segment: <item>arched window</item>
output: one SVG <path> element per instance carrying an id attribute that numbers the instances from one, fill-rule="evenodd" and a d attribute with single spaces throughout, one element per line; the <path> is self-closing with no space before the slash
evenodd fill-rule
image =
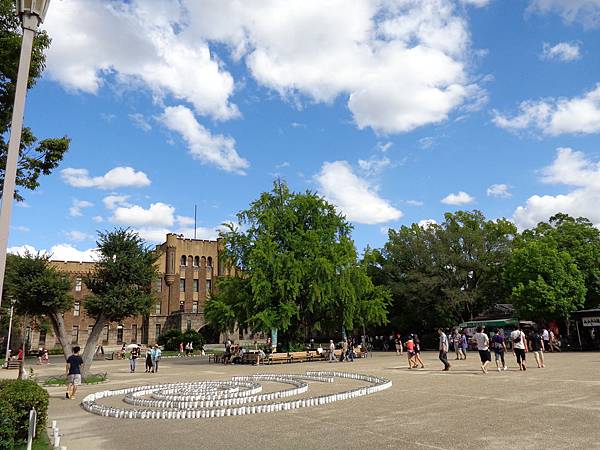
<path id="1" fill-rule="evenodd" d="M 193 263 L 194 267 L 199 267 L 200 260 L 201 259 L 197 256 L 194 257 L 194 261 Z"/>
<path id="2" fill-rule="evenodd" d="M 206 257 L 202 256 L 201 259 L 201 267 L 206 267 Z"/>
<path id="3" fill-rule="evenodd" d="M 208 267 L 212 267 L 212 257 L 209 256 L 207 260 L 207 265 Z"/>
<path id="4" fill-rule="evenodd" d="M 187 257 L 184 255 L 182 255 L 180 261 L 180 265 L 182 266 L 186 266 L 187 264 Z"/>

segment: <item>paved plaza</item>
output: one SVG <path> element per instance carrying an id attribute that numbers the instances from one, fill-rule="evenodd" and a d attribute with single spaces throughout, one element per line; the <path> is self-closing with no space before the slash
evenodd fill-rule
<path id="1" fill-rule="evenodd" d="M 525 373 L 517 371 L 511 354 L 509 371 L 500 373 L 493 371 L 486 375 L 480 373 L 477 353 L 470 353 L 467 361 L 456 361 L 450 372 L 442 372 L 436 353 L 425 352 L 426 369 L 408 370 L 405 358 L 391 353 L 375 353 L 373 357 L 349 363 L 305 363 L 254 367 L 245 365 L 226 366 L 208 363 L 205 359 L 164 359 L 159 374 L 129 373 L 128 361 L 107 361 L 94 363 L 92 372 L 109 371 L 110 381 L 104 384 L 81 387 L 77 401 L 65 400 L 63 388 L 50 388 L 49 422 L 57 419 L 63 437 L 61 443 L 71 449 L 288 449 L 328 449 L 433 448 L 437 449 L 528 448 L 600 448 L 600 353 L 547 354 L 547 369 L 531 368 Z M 301 373 L 311 370 L 334 370 L 385 377 L 393 382 L 392 388 L 367 396 L 304 409 L 246 416 L 203 419 L 157 420 L 116 419 L 97 416 L 83 410 L 78 402 L 87 394 L 103 390 L 169 382 L 204 380 L 228 380 L 231 376 L 259 373 Z M 331 385 L 310 384 L 311 395 L 343 390 L 356 385 L 346 379 Z M 57 358 L 52 365 L 35 371 L 40 376 L 60 373 L 64 367 Z M 106 400 L 121 408 L 126 405 L 119 399 Z"/>

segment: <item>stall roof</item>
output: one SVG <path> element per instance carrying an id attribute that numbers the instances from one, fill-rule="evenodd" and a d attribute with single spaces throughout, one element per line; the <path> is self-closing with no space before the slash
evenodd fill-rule
<path id="1" fill-rule="evenodd" d="M 517 318 L 508 318 L 506 319 L 502 319 L 480 320 L 470 321 L 459 324 L 459 328 L 474 328 L 479 326 L 492 327 L 498 327 L 518 325 L 519 321 Z"/>
<path id="2" fill-rule="evenodd" d="M 575 311 L 571 314 L 581 316 L 583 315 L 596 314 L 600 315 L 600 309 L 590 309 L 586 310 L 583 310 Z"/>

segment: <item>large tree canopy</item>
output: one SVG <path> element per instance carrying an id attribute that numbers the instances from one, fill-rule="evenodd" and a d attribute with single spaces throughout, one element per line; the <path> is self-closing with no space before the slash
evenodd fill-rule
<path id="1" fill-rule="evenodd" d="M 510 256 L 512 243 L 517 232 L 515 225 L 505 219 L 487 220 L 480 211 L 459 211 L 445 214 L 445 221 L 439 224 L 403 226 L 398 230 L 389 229 L 388 241 L 380 252 L 376 252 L 369 271 L 376 283 L 389 286 L 393 294 L 393 304 L 391 310 L 391 320 L 396 329 L 426 330 L 439 325 L 449 325 L 472 318 L 488 306 L 507 297 L 509 292 L 502 279 L 502 270 Z"/>
<path id="2" fill-rule="evenodd" d="M 292 335 L 321 330 L 339 330 L 343 326 L 350 330 L 361 325 L 385 323 L 386 319 L 386 307 L 389 295 L 386 289 L 374 287 L 366 272 L 366 267 L 358 262 L 355 247 L 350 235 L 351 227 L 332 205 L 314 193 L 291 193 L 285 183 L 277 181 L 272 192 L 265 192 L 245 210 L 237 214 L 241 228 L 232 227 L 222 234 L 225 244 L 223 255 L 225 261 L 239 270 L 237 278 L 219 280 L 219 291 L 207 304 L 206 317 L 216 325 L 223 327 L 235 323 L 257 330 L 276 328 L 289 334 L 292 339 L 301 337 Z"/>
<path id="3" fill-rule="evenodd" d="M 8 136 L 10 128 L 16 84 L 21 43 L 21 29 L 13 0 L 0 0 L 0 196 L 2 188 L 8 148 Z M 25 127 L 22 133 L 20 152 L 17 175 L 17 187 L 33 190 L 39 186 L 39 175 L 49 175 L 58 165 L 69 147 L 70 141 L 68 137 L 56 138 L 50 138 L 39 141 L 30 129 Z M 50 45 L 51 40 L 45 31 L 40 31 L 34 40 L 28 88 L 33 87 L 45 68 L 45 52 Z M 18 199 L 22 198 L 17 189 L 14 196 Z"/>

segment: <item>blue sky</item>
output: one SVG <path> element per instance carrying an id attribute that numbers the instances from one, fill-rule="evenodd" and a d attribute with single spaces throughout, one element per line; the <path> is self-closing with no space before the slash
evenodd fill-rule
<path id="1" fill-rule="evenodd" d="M 28 93 L 26 119 L 39 138 L 66 135 L 73 139 L 70 150 L 56 173 L 42 179 L 39 190 L 25 193 L 26 202 L 15 209 L 9 242 L 15 251 L 26 246 L 52 252 L 57 259 L 89 259 L 97 230 L 130 225 L 151 243 L 161 242 L 168 231 L 192 235 L 194 203 L 198 206 L 198 237 L 215 238 L 219 224 L 229 221 L 280 176 L 296 191 L 311 189 L 328 198 L 352 221 L 357 248 L 383 246 L 388 228 L 428 220 L 440 221 L 445 211 L 480 208 L 489 218 L 508 217 L 525 229 L 561 210 L 600 223 L 600 8 L 599 0 L 429 0 L 231 1 L 201 0 L 135 1 L 66 0 L 52 3 L 44 25 L 53 39 L 44 78 Z"/>

